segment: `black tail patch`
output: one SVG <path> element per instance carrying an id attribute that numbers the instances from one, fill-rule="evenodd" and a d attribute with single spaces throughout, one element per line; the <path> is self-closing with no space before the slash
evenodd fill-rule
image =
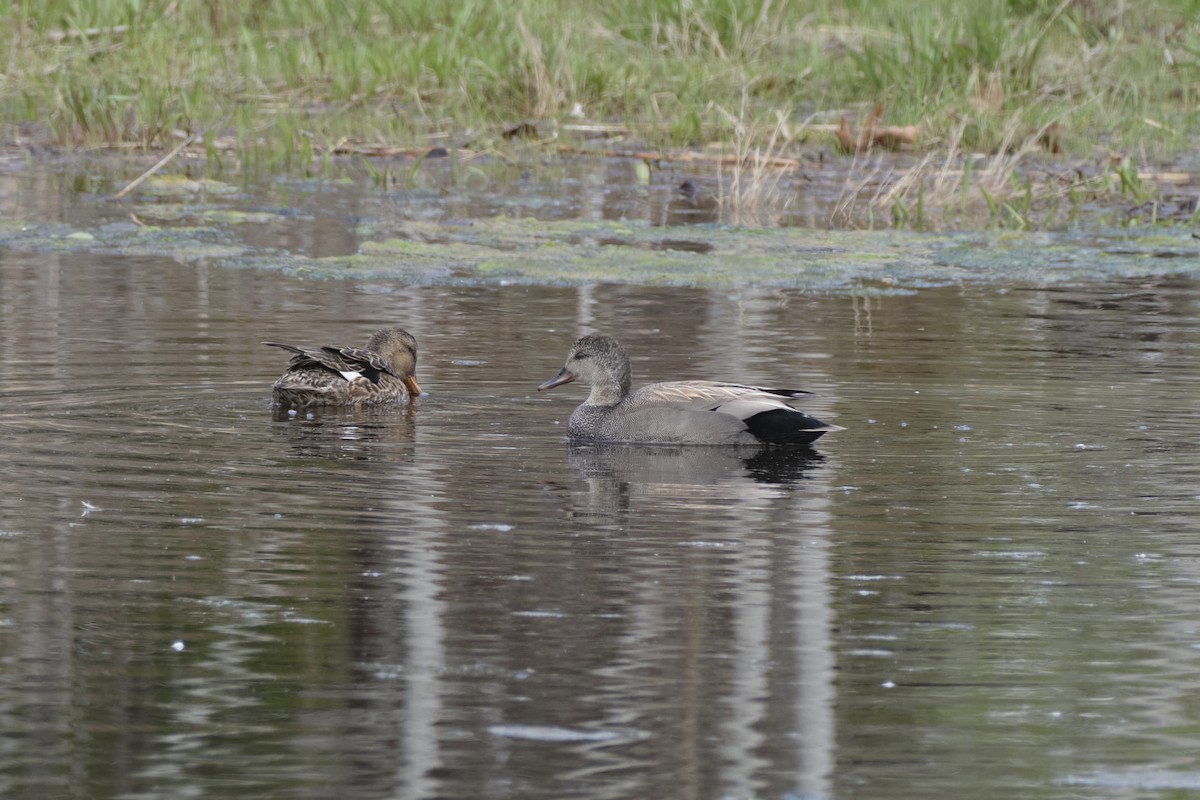
<path id="1" fill-rule="evenodd" d="M 816 418 L 795 410 L 783 409 L 774 409 L 758 413 L 744 420 L 751 434 L 762 442 L 772 444 L 805 444 L 812 443 L 826 432 L 827 424 Z"/>
<path id="2" fill-rule="evenodd" d="M 799 398 L 814 394 L 812 391 L 799 389 L 791 389 L 769 388 L 756 387 L 758 391 L 786 398 Z"/>

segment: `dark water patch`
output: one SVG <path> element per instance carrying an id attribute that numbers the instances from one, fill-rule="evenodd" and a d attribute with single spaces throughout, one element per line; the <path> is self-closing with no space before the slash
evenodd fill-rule
<path id="1" fill-rule="evenodd" d="M 629 240 L 614 238 L 607 238 L 597 241 L 601 246 L 630 246 L 653 250 L 670 250 L 697 253 L 710 253 L 714 248 L 710 243 L 677 239 L 668 239 L 658 240 L 642 243 Z"/>

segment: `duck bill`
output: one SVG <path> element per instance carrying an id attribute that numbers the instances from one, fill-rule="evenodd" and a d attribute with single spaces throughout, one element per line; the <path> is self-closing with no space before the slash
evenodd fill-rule
<path id="1" fill-rule="evenodd" d="M 409 375 L 402 379 L 403 382 L 412 397 L 415 397 L 422 394 L 422 390 L 417 383 L 414 376 Z"/>
<path id="2" fill-rule="evenodd" d="M 544 391 L 574 381 L 577 376 L 564 367 L 555 377 L 543 383 L 537 387 L 537 391 Z"/>

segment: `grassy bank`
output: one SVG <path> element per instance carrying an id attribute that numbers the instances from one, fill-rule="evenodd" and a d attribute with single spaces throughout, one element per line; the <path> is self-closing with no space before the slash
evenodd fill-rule
<path id="1" fill-rule="evenodd" d="M 995 149 L 1011 129 L 1032 132 L 1057 123 L 1062 148 L 1078 153 L 1138 146 L 1154 156 L 1170 154 L 1195 130 L 1200 76 L 1200 1 L 1166 0 L 1146 4 L 977 0 L 921 3 L 875 0 L 797 2 L 741 0 L 516 0 L 510 3 L 432 0 L 206 0 L 19 0 L 11 5 L 0 44 L 4 121 L 37 124 L 57 144 L 126 143 L 162 147 L 171 131 L 210 128 L 268 140 L 278 149 L 300 149 L 304 139 L 325 145 L 344 137 L 419 145 L 431 135 L 484 138 L 523 120 L 620 122 L 653 142 L 681 145 L 731 137 L 736 122 L 836 122 L 846 110 L 882 104 L 890 124 L 920 124 L 925 142 L 949 141 L 961 128 L 966 148 Z"/>
<path id="2" fill-rule="evenodd" d="M 102 146 L 165 149 L 178 144 L 180 132 L 205 133 L 196 142 L 235 153 L 238 161 L 282 166 L 357 144 L 491 148 L 521 121 L 537 139 L 578 140 L 606 131 L 648 148 L 700 148 L 717 141 L 738 154 L 786 154 L 807 145 L 837 146 L 832 130 L 844 116 L 860 122 L 878 104 L 888 125 L 909 126 L 917 138 L 909 147 L 938 165 L 960 153 L 1040 152 L 1141 164 L 1174 157 L 1194 141 L 1200 97 L 1200 0 L 1168 0 L 1139 4 L 1060 0 L 945 0 L 920 4 L 898 0 L 592 0 L 514 0 L 508 3 L 461 0 L 16 0 L 8 6 L 0 48 L 3 139 L 75 148 Z M 889 202 L 905 204 L 902 216 L 917 208 L 918 198 L 902 193 Z M 1013 182 L 1001 175 L 992 192 Z M 949 195 L 961 190 L 950 175 Z"/>

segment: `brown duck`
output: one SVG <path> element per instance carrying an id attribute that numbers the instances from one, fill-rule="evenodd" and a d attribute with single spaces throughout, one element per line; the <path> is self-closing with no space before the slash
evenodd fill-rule
<path id="1" fill-rule="evenodd" d="M 702 445 L 753 444 L 809 444 L 827 432 L 843 429 L 794 409 L 790 404 L 808 391 L 766 388 L 726 382 L 688 381 L 653 383 L 631 392 L 630 360 L 620 344 L 606 335 L 592 334 L 575 340 L 562 371 L 538 387 L 539 392 L 576 380 L 592 387 L 588 399 L 574 410 L 568 421 L 568 434 L 573 438 L 600 442 L 693 444 Z"/>
<path id="2" fill-rule="evenodd" d="M 273 385 L 273 400 L 281 405 L 301 408 L 315 406 L 360 406 L 405 403 L 422 392 L 414 377 L 417 358 L 417 343 L 413 336 L 400 327 L 381 329 L 369 339 L 364 348 L 325 346 L 312 348 L 273 342 L 262 343 L 294 353 L 287 369 Z"/>

